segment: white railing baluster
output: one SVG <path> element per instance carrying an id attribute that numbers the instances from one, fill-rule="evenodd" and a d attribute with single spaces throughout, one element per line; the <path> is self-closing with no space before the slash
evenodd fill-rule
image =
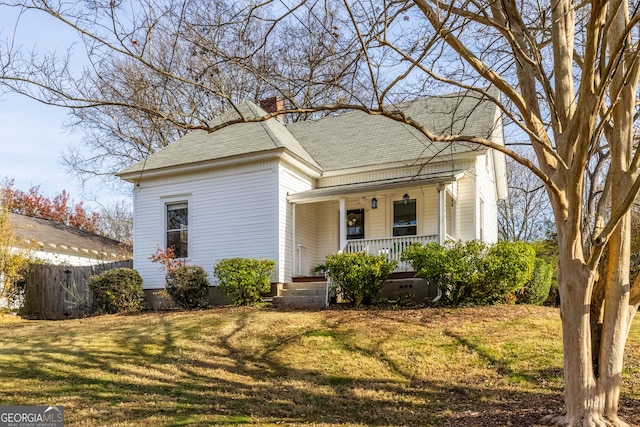
<path id="1" fill-rule="evenodd" d="M 376 255 L 385 254 L 388 260 L 392 260 L 399 261 L 395 271 L 408 271 L 410 266 L 400 260 L 403 249 L 415 242 L 426 244 L 432 242 L 437 242 L 437 235 L 424 235 L 422 236 L 408 236 L 383 238 L 367 239 L 349 240 L 344 248 L 344 252 L 364 252 L 371 253 Z"/>

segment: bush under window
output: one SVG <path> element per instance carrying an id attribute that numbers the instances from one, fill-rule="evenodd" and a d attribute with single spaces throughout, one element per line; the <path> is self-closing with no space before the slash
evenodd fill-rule
<path id="1" fill-rule="evenodd" d="M 166 281 L 165 290 L 178 307 L 186 309 L 194 309 L 206 307 L 208 304 L 209 280 L 205 269 L 199 266 L 189 266 L 181 265 L 169 271 L 166 276 Z"/>

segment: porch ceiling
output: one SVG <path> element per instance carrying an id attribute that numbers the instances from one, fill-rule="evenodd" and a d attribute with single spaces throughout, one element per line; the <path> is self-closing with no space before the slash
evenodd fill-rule
<path id="1" fill-rule="evenodd" d="M 464 174 L 465 170 L 454 170 L 440 173 L 416 176 L 348 184 L 317 188 L 298 193 L 292 194 L 287 197 L 289 202 L 301 204 L 334 200 L 339 197 L 366 192 L 373 193 L 400 188 L 413 187 L 431 184 L 454 182 Z"/>

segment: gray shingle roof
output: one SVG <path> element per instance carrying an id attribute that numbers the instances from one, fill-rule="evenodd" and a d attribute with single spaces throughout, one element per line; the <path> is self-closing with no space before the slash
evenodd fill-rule
<path id="1" fill-rule="evenodd" d="M 80 250 L 84 249 L 90 251 L 105 252 L 109 254 L 118 254 L 120 251 L 120 245 L 118 241 L 56 222 L 13 213 L 10 213 L 10 220 L 16 237 L 22 240 L 27 240 L 33 242 L 39 242 L 45 245 L 66 246 L 70 248 L 74 247 Z"/>
<path id="2" fill-rule="evenodd" d="M 320 120 L 295 123 L 287 127 L 292 133 L 325 170 L 336 170 L 396 162 L 422 163 L 436 156 L 475 150 L 485 150 L 477 144 L 432 142 L 414 128 L 382 116 L 368 114 L 360 111 L 354 111 L 342 115 L 328 116 Z M 482 102 L 472 93 L 465 96 L 453 95 L 421 99 L 414 102 L 401 104 L 396 107 L 406 115 L 436 133 L 449 134 L 462 134 L 476 136 L 490 136 L 495 125 L 496 106 L 488 102 Z"/>
<path id="3" fill-rule="evenodd" d="M 193 131 L 170 145 L 123 171 L 119 175 L 190 164 L 283 148 L 312 165 L 326 171 L 354 168 L 396 162 L 425 162 L 436 156 L 485 149 L 475 144 L 459 143 L 450 144 L 430 141 L 412 127 L 381 116 L 356 111 L 328 116 L 318 120 L 294 123 L 286 126 L 277 119 L 273 118 L 263 122 L 234 124 L 212 133 L 204 131 Z M 461 93 L 421 99 L 413 102 L 400 104 L 396 108 L 436 133 L 459 134 L 488 137 L 494 130 L 497 107 L 471 91 Z M 239 106 L 243 117 L 260 117 L 266 115 L 265 111 L 248 100 Z M 214 120 L 211 124 L 215 125 L 239 117 L 237 112 L 231 111 Z"/>
<path id="4" fill-rule="evenodd" d="M 201 130 L 193 131 L 142 161 L 121 172 L 121 174 L 159 169 L 174 166 L 184 165 L 231 157 L 239 155 L 262 152 L 280 148 L 284 148 L 314 166 L 318 167 L 317 163 L 300 145 L 283 124 L 276 117 L 262 122 L 242 123 L 232 125 L 211 133 Z M 238 107 L 242 115 L 247 118 L 261 117 L 268 114 L 249 100 Z M 241 116 L 235 111 L 230 111 L 210 122 L 212 127 L 224 122 L 236 119 Z"/>

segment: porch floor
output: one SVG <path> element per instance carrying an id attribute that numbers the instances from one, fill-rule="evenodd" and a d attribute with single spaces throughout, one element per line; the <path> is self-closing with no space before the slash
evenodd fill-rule
<path id="1" fill-rule="evenodd" d="M 417 277 L 414 271 L 400 271 L 398 272 L 394 272 L 389 275 L 387 279 L 388 280 L 400 279 L 413 278 Z M 292 278 L 292 282 L 319 282 L 326 281 L 325 276 L 298 276 Z"/>

